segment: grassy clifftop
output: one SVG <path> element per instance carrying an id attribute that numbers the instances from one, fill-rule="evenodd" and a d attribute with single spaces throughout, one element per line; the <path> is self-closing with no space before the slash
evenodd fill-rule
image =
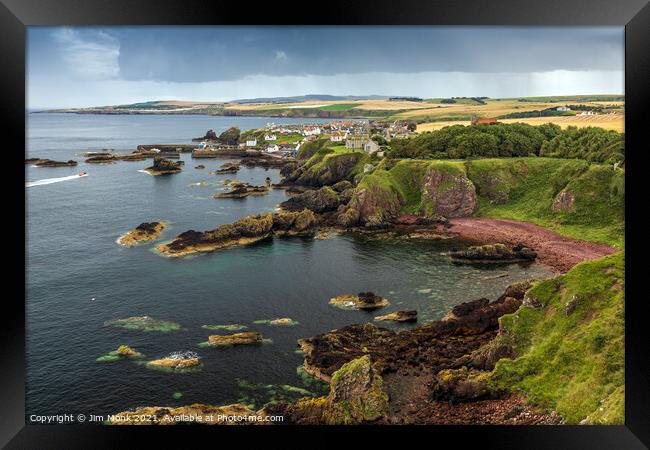
<path id="1" fill-rule="evenodd" d="M 584 420 L 589 423 L 623 424 L 624 417 L 624 253 L 621 252 L 598 260 L 583 262 L 565 274 L 536 284 L 526 295 L 536 307 L 532 308 L 523 306 L 515 313 L 500 318 L 500 333 L 494 345 L 504 344 L 514 349 L 515 358 L 499 360 L 491 376 L 491 383 L 498 388 L 524 391 L 532 401 L 558 411 L 568 423 L 576 424 Z"/>
<path id="2" fill-rule="evenodd" d="M 624 231 L 624 169 L 615 169 L 610 165 L 590 164 L 584 161 L 533 157 L 525 158 L 487 159 L 463 161 L 435 160 L 403 160 L 395 162 L 384 161 L 372 174 L 364 175 L 358 186 L 372 196 L 374 209 L 381 209 L 383 205 L 404 214 L 447 215 L 441 209 L 446 197 L 455 194 L 453 211 L 493 217 L 508 218 L 532 222 L 573 237 L 611 244 L 622 248 Z M 432 184 L 431 179 L 434 172 L 439 179 Z"/>

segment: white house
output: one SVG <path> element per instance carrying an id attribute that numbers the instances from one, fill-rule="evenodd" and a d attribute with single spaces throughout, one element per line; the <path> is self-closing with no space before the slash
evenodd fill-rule
<path id="1" fill-rule="evenodd" d="M 257 141 L 254 137 L 253 139 L 247 139 L 246 142 L 246 147 L 255 147 L 257 145 Z"/>
<path id="2" fill-rule="evenodd" d="M 316 136 L 321 134 L 321 130 L 319 127 L 315 127 L 313 128 L 304 130 L 304 135 L 307 136 L 312 136 L 310 135 Z"/>
<path id="3" fill-rule="evenodd" d="M 366 153 L 371 154 L 375 153 L 375 152 L 379 151 L 380 147 L 376 142 L 370 139 L 364 143 L 363 149 Z"/>
<path id="4" fill-rule="evenodd" d="M 275 141 L 277 138 L 278 137 L 274 134 L 266 134 L 264 137 L 265 140 L 268 141 Z"/>
<path id="5" fill-rule="evenodd" d="M 560 106 L 555 109 L 558 111 L 569 111 L 571 110 L 570 107 L 566 106 Z"/>
<path id="6" fill-rule="evenodd" d="M 277 144 L 273 144 L 268 146 L 265 151 L 269 153 L 275 153 L 279 151 L 280 149 L 278 145 Z"/>
<path id="7" fill-rule="evenodd" d="M 332 142 L 344 142 L 347 136 L 347 133 L 340 131 L 334 131 L 331 133 L 330 140 Z"/>
<path id="8" fill-rule="evenodd" d="M 583 111 L 579 113 L 578 112 L 577 116 L 594 116 L 598 114 L 594 111 Z"/>

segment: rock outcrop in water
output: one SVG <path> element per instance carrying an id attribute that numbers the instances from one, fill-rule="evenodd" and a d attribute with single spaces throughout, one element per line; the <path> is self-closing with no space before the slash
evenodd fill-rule
<path id="1" fill-rule="evenodd" d="M 182 171 L 183 161 L 172 161 L 160 156 L 156 156 L 154 159 L 153 165 L 143 170 L 154 176 L 172 174 Z"/>
<path id="2" fill-rule="evenodd" d="M 370 311 L 385 307 L 390 304 L 388 300 L 371 292 L 364 292 L 354 295 L 346 294 L 332 298 L 329 303 L 332 305 L 344 308 L 356 309 Z"/>
<path id="3" fill-rule="evenodd" d="M 77 162 L 73 160 L 63 161 L 58 161 L 47 159 L 33 158 L 24 160 L 26 164 L 33 164 L 38 167 L 60 167 L 73 166 L 77 166 Z"/>
<path id="4" fill-rule="evenodd" d="M 175 352 L 163 358 L 147 362 L 147 366 L 154 368 L 169 369 L 179 371 L 186 369 L 195 368 L 200 366 L 200 360 L 198 355 L 194 352 L 187 351 L 189 352 Z"/>
<path id="5" fill-rule="evenodd" d="M 161 222 L 145 222 L 137 226 L 137 227 L 118 239 L 118 243 L 124 246 L 131 247 L 143 242 L 155 240 L 157 239 L 165 228 L 165 224 Z"/>
<path id="6" fill-rule="evenodd" d="M 264 195 L 268 194 L 269 190 L 268 186 L 253 186 L 248 183 L 237 183 L 235 184 L 231 184 L 231 189 L 226 192 L 214 194 L 213 197 L 217 199 L 228 198 L 244 198 L 250 196 L 257 196 Z"/>
<path id="7" fill-rule="evenodd" d="M 191 230 L 182 233 L 169 243 L 159 245 L 157 249 L 164 255 L 174 257 L 183 256 L 199 252 L 208 252 L 223 248 L 254 243 L 270 237 L 274 234 L 283 235 L 292 235 L 312 232 L 317 225 L 313 213 L 304 211 L 300 212 L 286 212 L 275 214 L 268 213 L 245 217 L 231 224 L 222 225 L 213 230 L 202 232 Z"/>
<path id="8" fill-rule="evenodd" d="M 413 310 L 407 310 L 405 311 L 399 311 L 380 316 L 375 317 L 375 321 L 384 321 L 407 322 L 417 322 L 417 311 Z"/>
<path id="9" fill-rule="evenodd" d="M 208 338 L 208 344 L 211 346 L 221 346 L 240 345 L 261 344 L 263 341 L 262 335 L 257 332 L 241 332 L 228 335 L 210 335 Z"/>
<path id="10" fill-rule="evenodd" d="M 523 261 L 532 261 L 536 259 L 537 255 L 535 251 L 528 247 L 522 244 L 518 244 L 510 247 L 499 243 L 497 244 L 490 244 L 479 246 L 473 246 L 464 250 L 454 251 L 450 253 L 451 258 L 456 262 L 491 263 L 507 263 Z"/>

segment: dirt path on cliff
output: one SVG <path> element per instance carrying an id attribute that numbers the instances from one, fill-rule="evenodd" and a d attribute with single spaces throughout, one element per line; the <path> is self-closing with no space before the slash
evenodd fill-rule
<path id="1" fill-rule="evenodd" d="M 551 267 L 561 272 L 565 272 L 582 261 L 600 258 L 615 252 L 615 248 L 605 244 L 589 242 L 571 238 L 531 223 L 507 219 L 499 219 L 483 217 L 467 217 L 450 219 L 451 228 L 448 230 L 464 238 L 485 243 L 504 243 L 511 244 L 522 243 L 534 249 L 538 255 L 538 261 Z"/>

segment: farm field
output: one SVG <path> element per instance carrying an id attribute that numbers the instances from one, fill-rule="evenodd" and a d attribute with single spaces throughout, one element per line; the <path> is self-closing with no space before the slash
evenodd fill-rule
<path id="1" fill-rule="evenodd" d="M 563 128 L 570 126 L 583 127 L 598 127 L 619 132 L 624 132 L 624 114 L 607 114 L 592 116 L 555 116 L 527 118 L 505 119 L 499 120 L 499 122 L 510 123 L 518 122 L 525 123 L 532 125 L 540 125 L 546 123 L 553 123 L 558 125 Z M 470 120 L 449 120 L 447 121 L 439 121 L 423 123 L 417 125 L 417 131 L 422 132 L 438 130 L 446 126 L 459 125 L 470 125 Z"/>

